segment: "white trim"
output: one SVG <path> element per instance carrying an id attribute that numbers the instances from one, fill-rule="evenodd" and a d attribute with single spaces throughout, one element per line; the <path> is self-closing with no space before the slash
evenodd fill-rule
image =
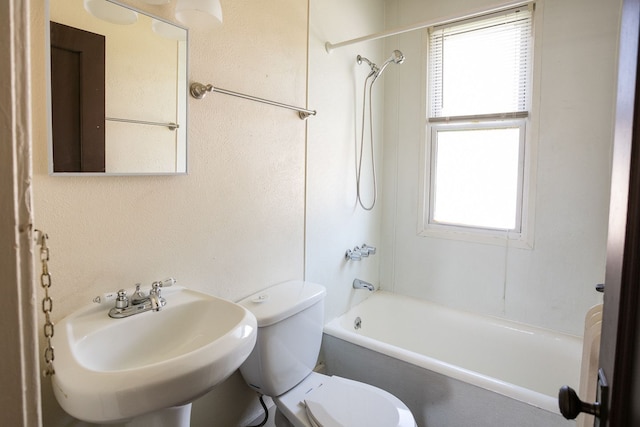
<path id="1" fill-rule="evenodd" d="M 495 230 L 488 233 L 466 227 L 445 226 L 441 227 L 433 227 L 427 232 L 424 224 L 428 224 L 429 214 L 430 181 L 431 147 L 430 129 L 432 125 L 428 118 L 428 107 L 429 92 L 427 63 L 429 56 L 429 34 L 424 30 L 421 50 L 422 70 L 421 84 L 423 97 L 422 107 L 422 116 L 425 121 L 421 129 L 420 166 L 420 174 L 416 231 L 417 235 L 425 237 L 464 241 L 525 249 L 534 249 L 534 243 L 537 157 L 539 118 L 540 55 L 534 55 L 541 41 L 537 36 L 543 21 L 543 1 L 512 4 L 508 7 L 534 3 L 535 11 L 532 22 L 532 44 L 531 49 L 532 65 L 530 75 L 530 91 L 528 115 L 525 120 L 526 125 L 522 179 L 523 183 L 521 206 L 522 215 L 520 232 L 516 237 L 511 232 Z M 450 20 L 455 21 L 471 17 L 473 13 Z"/>
<path id="2" fill-rule="evenodd" d="M 509 112 L 490 114 L 465 115 L 457 116 L 451 116 L 429 117 L 428 120 L 431 123 L 437 123 L 457 121 L 468 121 L 489 120 L 493 119 L 498 120 L 508 119 L 525 118 L 529 116 L 529 111 L 519 111 L 517 112 Z"/>
<path id="3" fill-rule="evenodd" d="M 479 232 L 492 234 L 496 233 L 501 234 L 505 232 L 514 233 L 520 235 L 522 228 L 522 214 L 524 159 L 526 124 L 524 119 L 512 120 L 496 122 L 440 124 L 430 126 L 430 139 L 431 161 L 430 168 L 429 207 L 428 223 L 424 226 L 428 228 L 439 227 L 451 227 L 474 230 L 474 232 Z M 519 129 L 518 166 L 518 180 L 517 184 L 518 192 L 516 202 L 516 208 L 515 229 L 501 229 L 489 227 L 482 227 L 468 226 L 452 223 L 439 222 L 434 219 L 434 210 L 435 204 L 434 197 L 436 192 L 433 175 L 437 170 L 436 161 L 438 145 L 438 140 L 437 135 L 439 131 L 498 129 L 515 129 Z"/>
<path id="4" fill-rule="evenodd" d="M 511 246 L 531 248 L 527 238 L 527 212 L 524 200 L 528 200 L 527 189 L 525 185 L 526 168 L 526 150 L 527 120 L 523 118 L 510 120 L 473 123 L 458 123 L 438 124 L 429 126 L 429 137 L 425 145 L 425 152 L 428 156 L 422 166 L 423 180 L 423 189 L 429 191 L 422 194 L 419 218 L 422 218 L 418 230 L 419 235 L 426 237 L 446 238 L 492 244 L 503 245 L 507 243 Z M 455 224 L 440 223 L 433 221 L 434 189 L 433 173 L 435 169 L 436 132 L 443 129 L 449 130 L 500 129 L 506 128 L 520 128 L 518 171 L 518 193 L 516 217 L 516 228 L 511 230 L 468 226 Z"/>
<path id="5" fill-rule="evenodd" d="M 4 112 L 0 115 L 0 196 L 2 202 L 0 206 L 0 269 L 3 273 L 3 299 L 7 302 L 0 311 L 0 334 L 3 344 L 2 362 L 0 366 L 0 381 L 4 389 L 0 401 L 3 425 L 30 427 L 42 425 L 42 411 L 40 397 L 39 353 L 38 346 L 36 287 L 34 281 L 32 227 L 33 220 L 32 203 L 32 170 L 31 163 L 32 131 L 31 108 L 31 24 L 30 9 L 33 2 L 22 0 L 0 1 L 0 73 L 3 77 L 0 87 L 0 103 Z"/>

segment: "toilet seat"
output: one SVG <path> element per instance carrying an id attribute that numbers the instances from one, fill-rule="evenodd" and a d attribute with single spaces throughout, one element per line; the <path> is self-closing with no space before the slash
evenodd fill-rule
<path id="1" fill-rule="evenodd" d="M 333 377 L 317 388 L 308 393 L 304 401 L 308 418 L 315 427 L 333 427 L 354 426 L 359 423 L 367 427 L 384 426 L 397 426 L 400 419 L 397 406 L 383 394 L 381 389 L 361 387 L 359 383 L 338 377 Z"/>
<path id="2" fill-rule="evenodd" d="M 415 427 L 415 422 L 411 413 L 404 403 L 390 393 L 370 385 L 334 376 L 330 377 L 316 373 L 312 373 L 295 388 L 275 399 L 276 405 L 291 422 L 297 427 Z"/>

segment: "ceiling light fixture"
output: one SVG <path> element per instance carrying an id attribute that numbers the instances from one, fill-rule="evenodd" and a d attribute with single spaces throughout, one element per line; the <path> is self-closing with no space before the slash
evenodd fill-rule
<path id="1" fill-rule="evenodd" d="M 84 7 L 89 13 L 98 18 L 111 23 L 122 25 L 129 25 L 138 21 L 138 14 L 134 11 L 104 0 L 84 0 Z"/>
<path id="2" fill-rule="evenodd" d="M 223 19 L 222 14 L 222 9 L 219 0 L 177 0 L 175 11 L 175 16 L 177 20 L 189 28 L 202 31 L 208 31 L 218 27 L 222 24 Z"/>
<path id="3" fill-rule="evenodd" d="M 181 41 L 186 41 L 186 30 L 175 25 L 169 24 L 165 22 L 156 19 L 152 19 L 152 30 L 157 34 L 167 39 Z"/>

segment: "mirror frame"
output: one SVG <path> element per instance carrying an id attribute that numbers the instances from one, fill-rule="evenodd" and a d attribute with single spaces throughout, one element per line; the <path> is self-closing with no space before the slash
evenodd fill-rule
<path id="1" fill-rule="evenodd" d="M 51 79 L 51 39 L 50 35 L 51 9 L 51 0 L 45 0 L 45 23 L 44 27 L 45 35 L 45 63 L 46 97 L 47 135 L 47 153 L 48 175 L 57 177 L 64 176 L 86 177 L 93 176 L 105 177 L 110 176 L 175 176 L 188 175 L 189 171 L 188 129 L 189 111 L 189 92 L 188 88 L 189 82 L 189 28 L 149 12 L 121 2 L 116 0 L 104 0 L 157 20 L 185 30 L 185 50 L 184 57 L 185 63 L 183 81 L 184 79 L 184 95 L 178 98 L 178 102 L 184 102 L 184 124 L 180 124 L 180 131 L 184 132 L 184 157 L 185 167 L 184 171 L 166 172 L 54 172 L 53 155 L 53 131 L 52 108 Z"/>

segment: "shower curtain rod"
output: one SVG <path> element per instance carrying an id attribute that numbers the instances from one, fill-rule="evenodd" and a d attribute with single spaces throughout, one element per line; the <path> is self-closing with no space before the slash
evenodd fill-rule
<path id="1" fill-rule="evenodd" d="M 516 7 L 527 5 L 533 3 L 533 0 L 525 1 L 521 0 L 507 3 L 503 3 L 481 10 L 476 10 L 465 15 L 458 15 L 426 21 L 401 27 L 348 40 L 336 43 L 325 42 L 325 48 L 328 54 L 333 50 L 349 45 L 366 41 L 370 41 L 388 37 L 429 27 L 447 24 L 453 22 L 474 18 Z"/>
<path id="2" fill-rule="evenodd" d="M 275 106 L 292 110 L 297 111 L 300 119 L 304 120 L 313 115 L 316 115 L 316 111 L 297 107 L 282 103 L 265 99 L 215 87 L 210 84 L 206 85 L 196 82 L 195 82 L 190 85 L 190 94 L 197 99 L 203 99 L 207 92 L 215 92 L 242 98 Z"/>

